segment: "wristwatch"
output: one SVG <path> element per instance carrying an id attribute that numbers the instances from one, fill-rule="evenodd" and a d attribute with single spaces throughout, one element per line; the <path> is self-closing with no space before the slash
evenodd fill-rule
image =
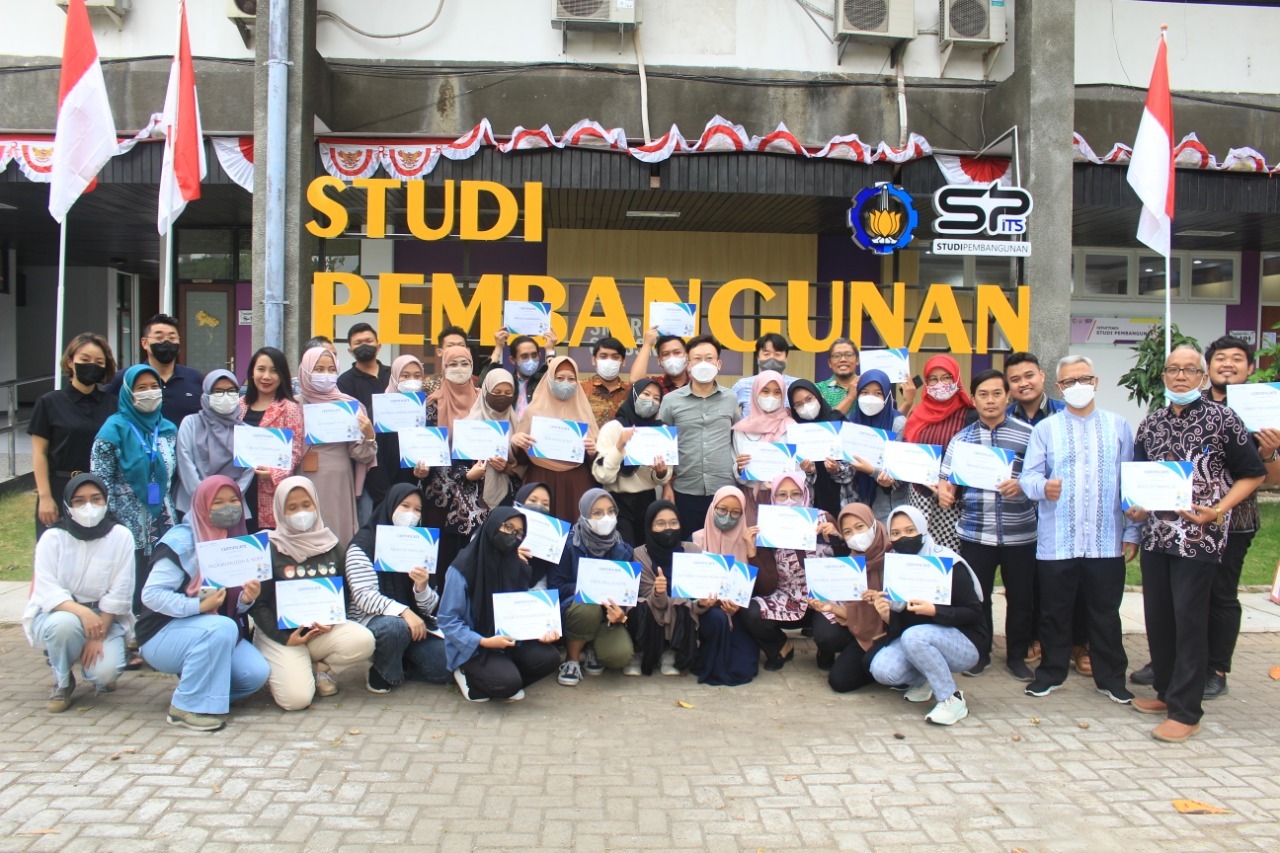
<path id="1" fill-rule="evenodd" d="M 1221 503 L 1212 507 L 1216 514 L 1216 519 L 1215 523 L 1220 524 L 1222 523 L 1224 516 L 1224 511 L 1221 506 Z"/>

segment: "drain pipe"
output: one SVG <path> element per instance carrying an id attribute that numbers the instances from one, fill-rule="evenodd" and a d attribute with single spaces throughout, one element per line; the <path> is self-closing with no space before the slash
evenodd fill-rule
<path id="1" fill-rule="evenodd" d="M 264 345 L 284 349 L 285 269 L 284 237 L 285 233 L 285 184 L 287 160 L 288 53 L 290 0 L 269 0 L 268 58 L 268 82 L 266 140 L 265 262 L 266 274 L 264 289 Z"/>

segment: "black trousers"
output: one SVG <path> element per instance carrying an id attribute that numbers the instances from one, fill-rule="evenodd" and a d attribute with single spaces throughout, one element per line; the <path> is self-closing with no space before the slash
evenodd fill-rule
<path id="1" fill-rule="evenodd" d="M 1233 531 L 1229 533 L 1223 560 L 1214 573 L 1209 599 L 1208 646 L 1208 668 L 1215 672 L 1229 673 L 1235 648 L 1240 630 L 1242 615 L 1238 589 L 1244 561 L 1256 533 L 1252 531 Z"/>
<path id="2" fill-rule="evenodd" d="M 979 646 L 980 661 L 989 661 L 991 652 L 992 622 L 992 595 L 997 567 L 1001 570 L 1006 593 L 1006 621 L 1007 661 L 1019 661 L 1024 659 L 1035 633 L 1036 545 L 1035 541 L 1025 544 L 997 546 L 961 541 L 961 554 L 977 576 L 982 588 L 984 617 L 987 629 L 987 641 L 984 648 Z"/>
<path id="3" fill-rule="evenodd" d="M 1041 607 L 1040 639 L 1042 647 L 1042 660 L 1036 672 L 1038 682 L 1056 684 L 1064 682 L 1068 674 L 1073 636 L 1073 617 L 1079 592 L 1083 590 L 1094 682 L 1099 688 L 1109 689 L 1123 687 L 1128 660 L 1123 645 L 1119 610 L 1124 590 L 1125 566 L 1123 557 L 1109 558 L 1080 558 L 1037 562 Z"/>
<path id="4" fill-rule="evenodd" d="M 1153 685 L 1159 698 L 1167 704 L 1169 718 L 1188 725 L 1197 724 L 1202 716 L 1203 693 L 1208 671 L 1208 650 L 1210 595 L 1215 575 L 1221 570 L 1218 564 L 1143 550 L 1141 557 L 1145 620 L 1154 676 Z"/>
<path id="5" fill-rule="evenodd" d="M 778 658 L 787 639 L 783 629 L 798 629 L 809 626 L 813 631 L 813 638 L 820 655 L 826 656 L 835 655 L 846 647 L 852 636 L 847 628 L 833 623 L 821 614 L 808 609 L 801 620 L 789 622 L 768 619 L 763 616 L 759 602 L 753 599 L 749 607 L 740 611 L 737 615 L 745 629 L 769 659 Z"/>
<path id="6" fill-rule="evenodd" d="M 561 661 L 559 652 L 555 646 L 535 641 L 526 641 L 508 649 L 498 650 L 481 648 L 461 668 L 466 676 L 472 698 L 508 699 L 525 687 L 557 671 Z"/>
<path id="7" fill-rule="evenodd" d="M 623 540 L 634 547 L 645 544 L 644 516 L 649 507 L 655 500 L 655 493 L 651 488 L 638 493 L 610 492 L 618 508 L 617 530 Z"/>
<path id="8" fill-rule="evenodd" d="M 870 666 L 876 652 L 883 648 L 883 643 L 876 645 L 869 651 L 864 651 L 851 636 L 849 643 L 839 655 L 828 675 L 828 682 L 833 691 L 840 693 L 847 693 L 876 682 L 870 671 Z"/>
<path id="9" fill-rule="evenodd" d="M 693 532 L 703 529 L 705 525 L 707 512 L 711 505 L 714 495 L 688 495 L 675 490 L 674 495 L 681 527 L 682 537 L 685 541 L 691 541 Z"/>

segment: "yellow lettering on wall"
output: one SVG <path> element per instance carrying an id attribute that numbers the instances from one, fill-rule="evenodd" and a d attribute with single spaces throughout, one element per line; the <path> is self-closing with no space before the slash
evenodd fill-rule
<path id="1" fill-rule="evenodd" d="M 668 278 L 662 277 L 645 277 L 644 282 L 644 300 L 642 312 L 643 327 L 646 331 L 652 326 L 648 312 L 650 304 L 656 302 L 700 304 L 701 288 L 701 279 L 689 278 L 686 295 L 682 297 Z M 700 322 L 695 312 L 695 335 L 700 334 Z"/>
<path id="2" fill-rule="evenodd" d="M 1020 352 L 1030 349 L 1030 288 L 1024 285 L 1017 288 L 1018 308 L 1014 310 L 1002 288 L 994 285 L 977 285 L 975 316 L 975 348 L 978 353 L 986 353 L 989 349 L 990 320 L 998 325 L 1013 351 Z"/>
<path id="3" fill-rule="evenodd" d="M 538 182 L 525 182 L 524 187 L 524 242 L 543 242 L 543 230 L 542 209 L 543 201 L 542 184 Z"/>
<path id="4" fill-rule="evenodd" d="M 849 336 L 858 346 L 862 347 L 863 320 L 864 315 L 873 325 L 886 348 L 900 348 L 906 345 L 905 305 L 906 289 L 904 282 L 895 282 L 893 286 L 893 304 L 892 309 L 884 298 L 878 285 L 869 281 L 849 282 Z"/>
<path id="5" fill-rule="evenodd" d="M 366 211 L 367 217 L 365 233 L 368 238 L 378 239 L 386 237 L 386 192 L 391 189 L 398 189 L 403 183 L 397 179 L 369 179 L 357 179 L 351 183 L 354 187 L 367 189 Z"/>
<path id="6" fill-rule="evenodd" d="M 821 352 L 827 350 L 836 339 L 842 336 L 842 324 L 845 290 L 842 282 L 832 282 L 829 286 L 830 304 L 827 316 L 831 318 L 831 329 L 827 336 L 819 340 L 812 334 L 809 322 L 813 315 L 811 311 L 811 290 L 809 281 L 791 280 L 788 284 L 788 320 L 787 324 L 788 338 L 792 348 L 805 352 Z"/>
<path id="7" fill-rule="evenodd" d="M 453 274 L 435 272 L 432 277 L 431 312 L 431 328 L 435 333 L 449 325 L 457 325 L 470 330 L 478 315 L 480 320 L 479 336 L 484 340 L 491 340 L 501 326 L 503 291 L 503 276 L 496 274 L 483 275 L 465 302 Z"/>
<path id="8" fill-rule="evenodd" d="M 913 352 L 919 352 L 925 336 L 933 334 L 946 335 L 948 348 L 953 355 L 964 355 L 971 354 L 972 350 L 952 287 L 943 285 L 932 285 L 927 289 L 924 303 L 921 308 L 908 348 Z"/>
<path id="9" fill-rule="evenodd" d="M 394 345 L 422 345 L 425 341 L 425 336 L 421 334 L 407 334 L 401 332 L 401 318 L 406 315 L 422 315 L 423 305 L 416 303 L 405 304 L 401 299 L 401 287 L 408 285 L 422 286 L 424 282 L 424 275 L 416 273 L 387 273 L 379 274 L 379 315 L 378 322 L 379 338 L 382 343 Z"/>
<path id="10" fill-rule="evenodd" d="M 567 303 L 567 288 L 557 279 L 550 276 L 526 275 L 513 275 L 508 278 L 508 299 L 514 301 L 536 301 L 549 302 L 551 306 L 551 319 L 552 329 L 560 341 L 564 341 L 568 333 L 568 325 L 560 312 Z M 537 296 L 531 295 L 534 288 L 540 292 Z"/>
<path id="11" fill-rule="evenodd" d="M 453 180 L 444 181 L 443 212 L 439 227 L 433 228 L 427 224 L 427 195 L 425 182 L 420 180 L 411 180 L 406 182 L 406 190 L 407 224 L 410 231 L 417 240 L 429 241 L 442 240 L 450 235 L 454 228 L 455 198 L 455 185 Z"/>
<path id="12" fill-rule="evenodd" d="M 460 224 L 459 238 L 463 240 L 490 241 L 500 240 L 511 234 L 519 217 L 519 203 L 510 189 L 495 182 L 485 181 L 461 181 Z M 498 208 L 498 220 L 490 229 L 482 230 L 479 223 L 481 193 L 487 193 L 496 201 Z"/>
<path id="13" fill-rule="evenodd" d="M 597 276 L 592 279 L 568 342 L 568 346 L 580 346 L 586 331 L 590 326 L 603 326 L 629 350 L 637 346 L 630 327 L 626 310 L 615 279 L 609 276 Z M 596 304 L 600 306 L 602 313 L 595 313 Z"/>
<path id="14" fill-rule="evenodd" d="M 367 281 L 359 275 L 342 272 L 315 272 L 313 276 L 312 303 L 312 335 L 335 339 L 335 317 L 340 316 L 350 316 L 362 313 L 368 309 L 372 302 L 372 291 Z M 340 284 L 347 289 L 347 297 L 342 303 L 337 303 L 337 289 Z"/>
<path id="15" fill-rule="evenodd" d="M 330 176 L 322 176 L 315 179 L 308 185 L 307 200 L 316 212 L 327 217 L 329 221 L 328 226 L 321 226 L 314 218 L 306 223 L 306 228 L 312 235 L 322 238 L 336 238 L 346 230 L 348 223 L 348 215 L 345 207 L 339 199 L 331 197 L 326 193 L 326 189 L 332 188 L 338 193 L 344 192 L 346 186 L 340 179 Z"/>
<path id="16" fill-rule="evenodd" d="M 754 351 L 755 341 L 742 338 L 733 326 L 730 317 L 733 300 L 739 295 L 747 291 L 758 293 L 768 302 L 776 296 L 775 290 L 763 282 L 753 279 L 742 278 L 726 282 L 713 294 L 706 313 L 709 333 L 717 339 L 725 349 L 738 352 L 750 352 Z M 781 332 L 781 323 L 778 319 L 760 320 L 757 332 L 761 335 L 771 332 Z"/>

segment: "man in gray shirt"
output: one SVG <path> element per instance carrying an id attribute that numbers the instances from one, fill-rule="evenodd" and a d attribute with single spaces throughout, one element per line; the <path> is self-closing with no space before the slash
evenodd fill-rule
<path id="1" fill-rule="evenodd" d="M 707 511 L 717 490 L 722 487 L 735 485 L 731 428 L 740 418 L 738 402 L 732 391 L 716 382 L 721 365 L 721 346 L 714 338 L 704 335 L 690 339 L 688 346 L 690 383 L 668 394 L 663 400 L 659 415 L 662 422 L 677 428 L 679 460 L 671 484 L 666 487 L 663 496 L 677 504 L 683 538 L 690 539 L 693 532 L 703 528 Z"/>

